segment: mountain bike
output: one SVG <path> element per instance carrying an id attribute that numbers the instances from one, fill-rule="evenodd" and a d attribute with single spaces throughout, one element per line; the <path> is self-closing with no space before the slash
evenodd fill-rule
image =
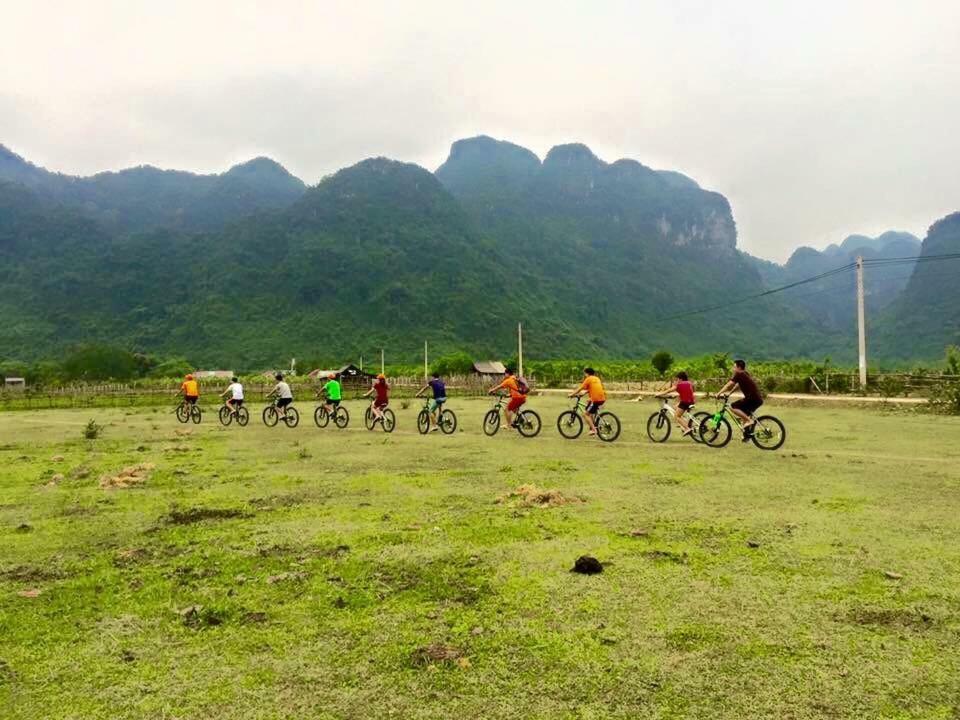
<path id="1" fill-rule="evenodd" d="M 272 402 L 263 409 L 262 418 L 264 424 L 269 427 L 274 427 L 281 420 L 290 428 L 295 428 L 299 423 L 299 412 L 292 405 L 287 405 L 285 416 L 281 409 L 277 407 L 276 402 Z"/>
<path id="2" fill-rule="evenodd" d="M 541 419 L 535 411 L 524 409 L 522 405 L 517 412 L 513 427 L 517 429 L 519 433 L 525 437 L 535 437 L 541 431 Z M 501 423 L 501 413 L 506 395 L 498 395 L 496 405 L 485 414 L 483 427 L 484 433 L 489 436 L 495 435 L 499 430 Z"/>
<path id="3" fill-rule="evenodd" d="M 451 434 L 455 432 L 457 427 L 457 418 L 454 412 L 445 408 L 445 403 L 441 403 L 436 411 L 437 417 L 437 425 L 444 434 Z M 431 419 L 431 413 L 429 408 L 430 402 L 429 399 L 419 413 L 417 419 L 417 427 L 420 434 L 426 434 L 430 431 Z"/>
<path id="4" fill-rule="evenodd" d="M 663 397 L 661 409 L 649 417 L 647 423 L 647 434 L 651 441 L 660 443 L 665 442 L 671 435 L 672 426 L 675 422 L 679 423 L 675 408 Z M 693 412 L 693 405 L 687 411 L 690 431 L 689 435 L 696 443 L 702 443 L 699 431 L 701 422 L 711 414 L 703 411 Z"/>
<path id="5" fill-rule="evenodd" d="M 191 420 L 195 424 L 200 424 L 202 417 L 202 411 L 197 403 L 189 403 L 183 398 L 176 407 L 174 411 L 179 422 L 186 423 Z"/>
<path id="6" fill-rule="evenodd" d="M 225 403 L 219 410 L 219 421 L 225 426 L 229 426 L 235 418 L 240 427 L 245 427 L 249 421 L 249 410 L 242 404 L 232 411 Z"/>
<path id="7" fill-rule="evenodd" d="M 732 420 L 743 434 L 743 425 L 739 418 L 729 409 L 729 396 L 723 396 L 723 403 L 716 412 L 708 416 L 701 421 L 699 432 L 702 442 L 712 447 L 720 448 L 728 444 L 732 435 L 732 428 L 728 418 Z M 769 450 L 776 450 L 784 444 L 786 436 L 786 431 L 782 422 L 777 418 L 771 415 L 755 417 L 755 423 L 751 429 L 749 437 L 758 448 Z"/>
<path id="8" fill-rule="evenodd" d="M 322 404 L 315 409 L 314 418 L 316 425 L 321 428 L 326 427 L 332 419 L 337 428 L 344 429 L 349 425 L 349 414 L 346 408 L 342 405 L 336 405 L 332 411 L 328 411 L 325 404 Z"/>
<path id="9" fill-rule="evenodd" d="M 394 412 L 387 407 L 382 410 L 383 419 L 375 418 L 371 405 L 365 409 L 364 419 L 364 423 L 367 430 L 373 430 L 378 421 L 385 432 L 390 433 L 394 431 L 396 424 L 396 420 Z"/>
<path id="10" fill-rule="evenodd" d="M 572 409 L 561 413 L 557 420 L 557 427 L 560 434 L 566 439 L 575 439 L 581 435 L 584 425 L 583 416 L 586 412 L 587 403 L 585 403 L 582 396 L 578 396 Z M 621 424 L 616 415 L 608 411 L 601 411 L 595 417 L 596 434 L 598 438 L 606 442 L 612 442 L 619 437 L 621 430 Z"/>

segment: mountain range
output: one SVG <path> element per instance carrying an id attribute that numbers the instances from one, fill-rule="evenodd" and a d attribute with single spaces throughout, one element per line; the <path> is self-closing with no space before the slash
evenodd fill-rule
<path id="1" fill-rule="evenodd" d="M 213 176 L 143 167 L 80 178 L 47 171 L 0 147 L 0 360 L 54 357 L 76 343 L 111 343 L 150 353 L 186 356 L 198 364 L 253 367 L 296 356 L 349 359 L 384 348 L 395 360 L 413 360 L 428 339 L 435 353 L 464 349 L 478 356 L 511 355 L 517 321 L 525 322 L 525 352 L 540 357 L 639 357 L 663 346 L 679 354 L 723 351 L 755 357 L 854 357 L 854 299 L 833 279 L 745 302 L 734 302 L 849 263 L 853 257 L 898 258 L 960 249 L 959 220 L 943 219 L 923 243 L 906 233 L 851 237 L 822 251 L 802 247 L 781 267 L 738 251 L 736 225 L 727 199 L 677 172 L 652 169 L 634 160 L 602 161 L 582 143 L 554 146 L 543 159 L 518 145 L 481 136 L 457 141 L 437 172 L 384 158 L 369 158 L 308 187 L 271 159 L 258 158 Z M 939 314 L 920 325 L 907 319 L 932 300 L 917 278 L 928 264 L 897 266 L 897 276 L 877 277 L 867 302 L 880 356 L 900 359 L 938 357 L 947 342 L 957 342 L 958 291 L 944 284 L 935 305 Z"/>

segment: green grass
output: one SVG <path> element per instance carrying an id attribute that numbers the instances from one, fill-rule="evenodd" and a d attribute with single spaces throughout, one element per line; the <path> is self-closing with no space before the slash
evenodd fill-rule
<path id="1" fill-rule="evenodd" d="M 264 428 L 255 407 L 250 427 L 221 429 L 211 414 L 188 436 L 167 409 L 0 413 L 0 717 L 9 718 L 668 718 L 956 718 L 960 712 L 960 420 L 831 408 L 771 407 L 789 427 L 786 447 L 772 454 L 738 443 L 716 451 L 673 438 L 662 446 L 647 441 L 643 425 L 654 403 L 610 402 L 625 424 L 622 438 L 612 445 L 560 439 L 553 422 L 565 403 L 554 397 L 531 401 L 544 417 L 544 433 L 534 440 L 480 433 L 486 401 L 455 400 L 463 431 L 451 437 L 415 434 L 416 403 L 399 413 L 394 435 L 362 430 L 360 403 L 350 403 L 353 419 L 347 432 L 313 427 L 306 402 L 300 428 Z M 497 499 L 526 483 L 583 501 L 543 508 Z M 141 488 L 101 490 L 100 476 L 140 462 L 157 466 Z M 592 554 L 608 565 L 602 575 L 582 576 L 568 572 L 580 554 Z M 105 427 L 101 439 L 85 441 L 81 431 L 92 416 Z"/>

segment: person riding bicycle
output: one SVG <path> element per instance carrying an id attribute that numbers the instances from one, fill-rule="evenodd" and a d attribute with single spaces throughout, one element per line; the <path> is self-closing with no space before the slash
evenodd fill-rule
<path id="1" fill-rule="evenodd" d="M 227 397 L 225 404 L 229 409 L 232 415 L 236 415 L 238 409 L 243 405 L 244 399 L 244 394 L 243 387 L 236 376 L 231 378 L 231 382 L 223 393 L 220 394 L 220 397 Z"/>
<path id="2" fill-rule="evenodd" d="M 431 432 L 439 430 L 439 424 L 437 414 L 442 405 L 446 400 L 446 391 L 445 384 L 440 377 L 439 373 L 433 372 L 431 380 L 416 393 L 415 397 L 419 397 L 429 389 L 432 390 L 433 396 L 429 401 L 428 408 L 432 422 Z"/>
<path id="3" fill-rule="evenodd" d="M 673 382 L 669 388 L 655 395 L 655 397 L 665 399 L 675 393 L 678 397 L 678 401 L 675 407 L 675 416 L 683 431 L 684 436 L 689 435 L 694 429 L 685 415 L 693 406 L 695 402 L 694 387 L 685 371 L 679 371 L 676 375 Z"/>
<path id="4" fill-rule="evenodd" d="M 182 394 L 184 397 L 184 402 L 191 406 L 196 405 L 199 398 L 199 385 L 192 374 L 187 374 L 179 389 L 174 396 L 176 397 Z"/>
<path id="5" fill-rule="evenodd" d="M 507 424 L 511 427 L 516 427 L 514 416 L 527 399 L 528 388 L 524 385 L 522 387 L 512 368 L 505 368 L 505 379 L 499 384 L 488 391 L 488 394 L 493 394 L 502 389 L 507 389 L 511 398 L 506 407 L 506 416 Z"/>
<path id="6" fill-rule="evenodd" d="M 744 435 L 742 439 L 746 442 L 751 439 L 755 422 L 752 416 L 759 407 L 763 405 L 763 400 L 757 384 L 752 377 L 746 370 L 746 362 L 737 358 L 734 362 L 734 372 L 732 377 L 717 394 L 717 398 L 728 396 L 733 389 L 738 386 L 744 397 L 734 402 L 729 406 L 735 415 L 743 421 L 742 427 Z"/>
<path id="7" fill-rule="evenodd" d="M 373 422 L 383 421 L 383 410 L 389 405 L 389 386 L 386 380 L 385 375 L 381 373 L 377 375 L 370 388 L 363 397 L 375 396 L 371 404 L 371 409 L 373 416 Z"/>
<path id="8" fill-rule="evenodd" d="M 289 384 L 285 382 L 283 374 L 278 372 L 274 375 L 277 383 L 270 393 L 267 394 L 266 398 L 276 397 L 276 408 L 281 411 L 281 417 L 286 420 L 287 414 L 287 407 L 292 404 L 293 400 L 292 391 Z"/>
<path id="9" fill-rule="evenodd" d="M 584 377 L 582 384 L 568 397 L 580 397 L 586 393 L 590 399 L 586 407 L 586 418 L 590 428 L 589 435 L 597 435 L 596 418 L 606 399 L 605 391 L 601 381 L 592 367 L 583 368 Z"/>
<path id="10" fill-rule="evenodd" d="M 342 400 L 342 386 L 335 373 L 331 373 L 327 375 L 327 381 L 323 386 L 317 396 L 321 394 L 325 395 L 325 399 L 323 406 L 328 414 L 332 417 Z"/>

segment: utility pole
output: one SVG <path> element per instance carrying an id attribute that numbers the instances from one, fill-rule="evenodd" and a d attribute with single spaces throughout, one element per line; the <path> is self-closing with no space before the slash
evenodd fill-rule
<path id="1" fill-rule="evenodd" d="M 426 340 L 424 342 L 424 379 L 426 380 L 428 377 L 428 344 Z"/>
<path id="2" fill-rule="evenodd" d="M 385 369 L 384 350 L 382 347 L 381 352 L 381 374 L 385 374 Z"/>
<path id="3" fill-rule="evenodd" d="M 864 291 L 863 262 L 862 256 L 857 256 L 856 261 L 857 285 L 858 336 L 859 348 L 859 377 L 861 390 L 865 391 L 867 384 L 867 370 L 865 324 Z"/>
<path id="4" fill-rule="evenodd" d="M 522 335 L 522 324 L 518 322 L 518 373 L 522 378 L 523 374 L 523 358 Z"/>
<path id="5" fill-rule="evenodd" d="M 362 374 L 363 370 L 363 356 L 361 353 L 359 361 L 359 368 Z"/>

